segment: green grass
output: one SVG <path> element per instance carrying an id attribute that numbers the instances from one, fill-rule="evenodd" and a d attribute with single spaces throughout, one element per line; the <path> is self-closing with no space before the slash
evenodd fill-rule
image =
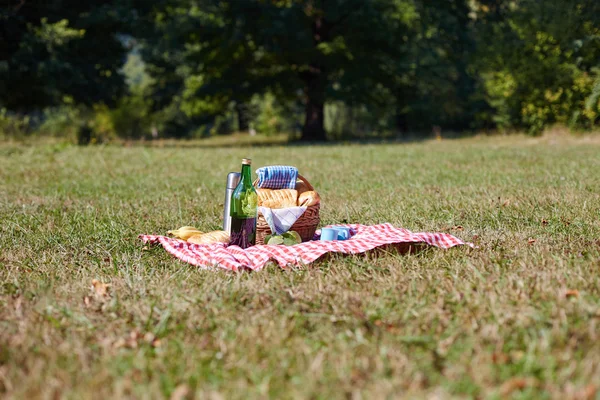
<path id="1" fill-rule="evenodd" d="M 169 398 L 172 394 L 203 398 L 478 398 L 598 398 L 600 374 L 600 139 L 589 138 L 510 136 L 396 144 L 228 147 L 167 143 L 163 147 L 115 146 L 82 148 L 58 144 L 0 143 L 0 398 Z M 322 224 L 341 222 L 390 223 L 416 231 L 445 231 L 477 244 L 479 248 L 431 249 L 407 256 L 390 250 L 358 256 L 334 256 L 303 269 L 283 270 L 272 264 L 257 274 L 202 271 L 178 261 L 158 247 L 144 248 L 136 236 L 141 233 L 162 233 L 185 224 L 207 230 L 220 227 L 226 173 L 238 170 L 241 157 L 251 157 L 255 166 L 284 163 L 296 165 L 323 197 Z M 91 288 L 93 278 L 110 285 L 110 296 L 96 296 Z"/>

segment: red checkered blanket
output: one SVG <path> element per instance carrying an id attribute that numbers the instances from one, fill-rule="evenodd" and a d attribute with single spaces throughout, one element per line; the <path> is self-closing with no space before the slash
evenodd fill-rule
<path id="1" fill-rule="evenodd" d="M 315 240 L 291 246 L 273 245 L 258 245 L 245 249 L 220 243 L 207 245 L 193 244 L 180 240 L 158 235 L 139 235 L 145 243 L 160 244 L 170 253 L 181 260 L 204 269 L 221 268 L 234 271 L 245 269 L 260 271 L 269 260 L 273 260 L 283 268 L 289 265 L 297 266 L 309 264 L 325 254 L 331 252 L 350 254 L 356 254 L 365 252 L 381 246 L 392 244 L 412 244 L 423 243 L 445 249 L 459 245 L 467 245 L 474 247 L 471 243 L 466 243 L 451 235 L 443 233 L 413 233 L 405 229 L 395 227 L 388 223 L 370 226 L 356 224 L 342 225 L 336 225 L 350 227 L 355 233 L 349 240 L 339 241 L 321 241 Z"/>

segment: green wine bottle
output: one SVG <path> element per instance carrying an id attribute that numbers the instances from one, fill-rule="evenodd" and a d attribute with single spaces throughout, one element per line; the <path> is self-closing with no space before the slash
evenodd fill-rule
<path id="1" fill-rule="evenodd" d="M 230 245 L 236 245 L 242 248 L 246 248 L 252 246 L 256 243 L 256 226 L 258 206 L 258 200 L 257 193 L 252 183 L 251 172 L 251 160 L 244 158 L 242 162 L 241 179 L 232 194 L 230 205 L 231 226 L 230 239 Z"/>

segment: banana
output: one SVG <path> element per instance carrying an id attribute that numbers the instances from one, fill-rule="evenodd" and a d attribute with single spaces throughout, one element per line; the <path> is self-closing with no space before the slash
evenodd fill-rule
<path id="1" fill-rule="evenodd" d="M 180 228 L 175 230 L 169 230 L 167 233 L 172 235 L 179 239 L 186 240 L 192 236 L 202 234 L 203 232 L 194 227 L 190 226 L 184 226 Z"/>

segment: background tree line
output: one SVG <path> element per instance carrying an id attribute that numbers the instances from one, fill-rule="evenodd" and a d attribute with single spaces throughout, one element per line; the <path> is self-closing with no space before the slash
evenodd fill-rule
<path id="1" fill-rule="evenodd" d="M 432 128 L 459 131 L 475 131 L 485 129 L 524 130 L 537 134 L 550 124 L 560 123 L 576 129 L 592 129 L 600 122 L 600 2 L 593 0 L 313 0 L 171 0 L 141 1 L 3 0 L 0 4 L 0 132 L 5 135 L 40 134 L 78 136 L 82 141 L 148 137 L 194 137 L 252 130 L 262 134 L 290 132 L 305 140 L 429 133 Z"/>

